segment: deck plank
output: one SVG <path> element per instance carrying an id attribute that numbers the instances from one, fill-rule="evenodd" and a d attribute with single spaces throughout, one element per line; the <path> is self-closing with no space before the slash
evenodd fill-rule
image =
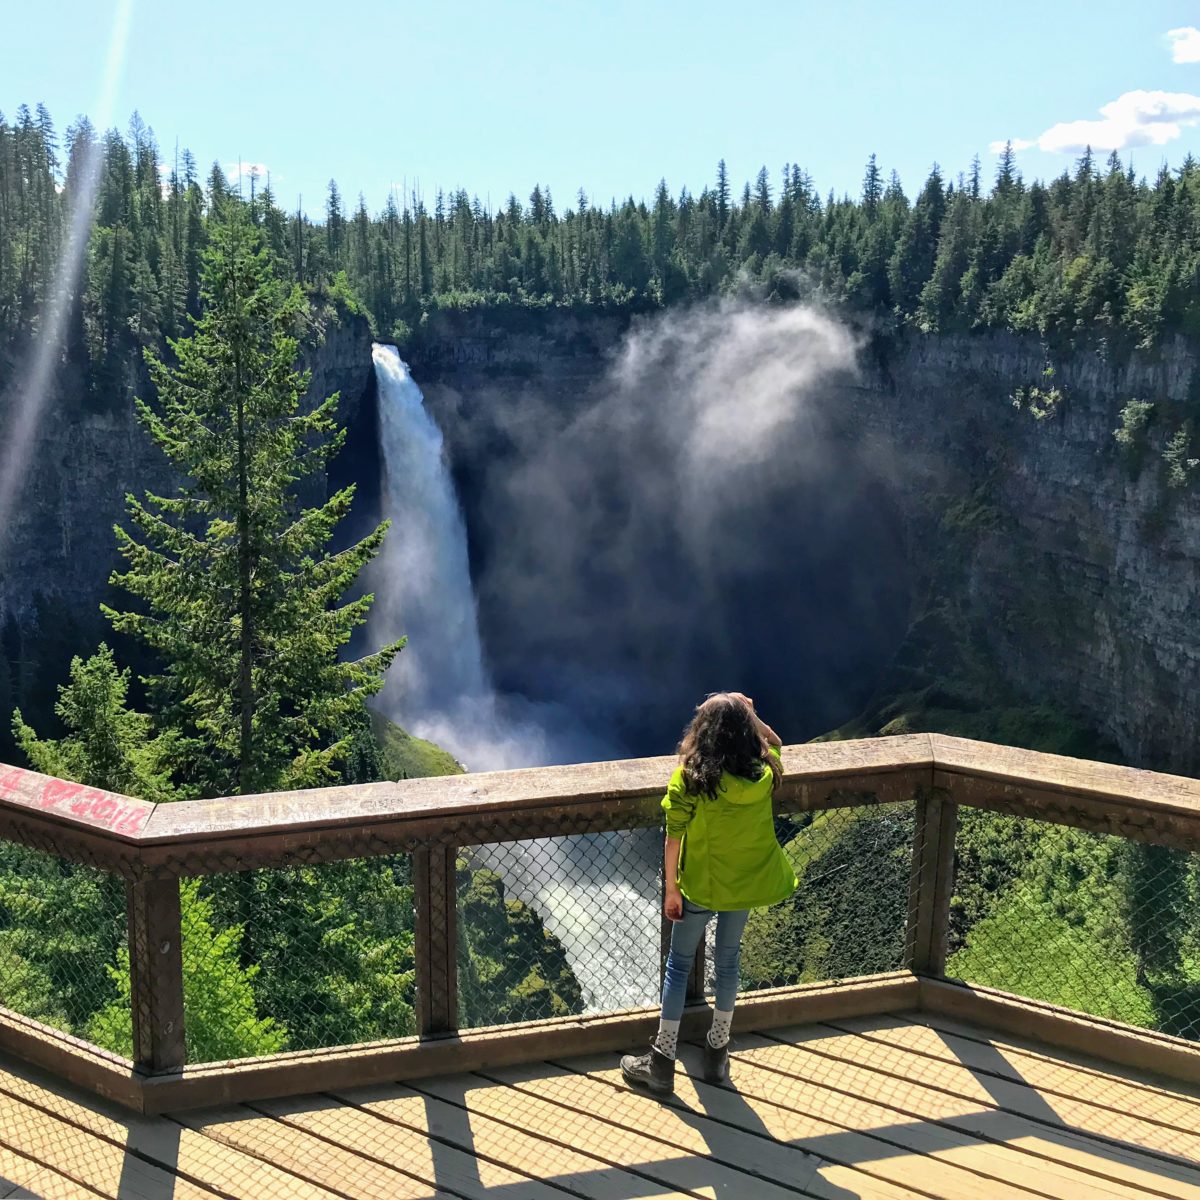
<path id="1" fill-rule="evenodd" d="M 855 1038 L 829 1038 L 807 1026 L 773 1031 L 769 1038 L 746 1037 L 755 1047 L 737 1055 L 802 1080 L 822 1082 L 853 1097 L 868 1096 L 880 1104 L 917 1119 L 934 1120 L 991 1141 L 1001 1141 L 1041 1160 L 1041 1170 L 1071 1180 L 1079 1171 L 1091 1177 L 1095 1194 L 1132 1195 L 1160 1194 L 1178 1200 L 1200 1200 L 1200 1172 L 1175 1161 L 1153 1157 L 1134 1148 L 1090 1136 L 1064 1125 L 1031 1118 L 1030 1109 L 1049 1117 L 1053 1111 L 1028 1087 L 1019 1098 L 1025 1110 L 1012 1112 L 1001 1105 L 968 1074 L 976 1085 L 971 1091 L 954 1091 L 959 1079 L 946 1064 L 932 1064 L 940 1072 L 928 1070 L 929 1061 L 914 1053 L 902 1071 L 883 1072 L 862 1061 Z"/>
<path id="2" fill-rule="evenodd" d="M 311 1182 L 350 1200 L 452 1200 L 447 1194 L 391 1165 L 363 1157 L 308 1130 L 246 1106 L 237 1105 L 180 1113 L 178 1119 L 209 1138 L 270 1160 Z M 401 1160 L 416 1148 L 397 1139 L 392 1151 L 394 1159 Z"/>
<path id="3" fill-rule="evenodd" d="M 828 1022 L 831 1028 L 854 1034 L 868 1042 L 883 1042 L 942 1059 L 957 1059 L 977 1071 L 1025 1083 L 1041 1091 L 1073 1100 L 1080 1099 L 1195 1137 L 1200 1131 L 1200 1095 L 1188 1095 L 1181 1087 L 1166 1087 L 1163 1082 L 1118 1066 L 1090 1061 L 1068 1051 L 1055 1051 L 1003 1035 L 938 1014 L 928 1013 L 909 1018 L 883 1017 L 851 1017 Z M 1186 1157 L 1200 1157 L 1189 1152 Z"/>
<path id="4" fill-rule="evenodd" d="M 665 1185 L 689 1192 L 714 1187 L 720 1196 L 754 1196 L 756 1200 L 793 1200 L 797 1194 L 821 1194 L 808 1191 L 819 1164 L 812 1156 L 791 1147 L 773 1145 L 695 1113 L 679 1114 L 646 1097 L 630 1093 L 622 1095 L 567 1070 L 540 1064 L 493 1069 L 480 1074 L 478 1090 L 471 1093 L 471 1105 L 487 1103 L 487 1093 L 507 1107 L 509 1118 L 527 1121 L 526 1126 L 653 1177 Z"/>
<path id="5" fill-rule="evenodd" d="M 1044 1188 L 1031 1189 L 1009 1181 L 1009 1176 L 994 1163 L 991 1172 L 985 1171 L 987 1143 L 919 1122 L 895 1123 L 895 1114 L 880 1107 L 868 1109 L 863 1101 L 850 1113 L 843 1097 L 821 1088 L 798 1087 L 794 1080 L 740 1062 L 736 1066 L 735 1088 L 709 1085 L 700 1079 L 699 1048 L 681 1045 L 680 1058 L 688 1073 L 677 1073 L 676 1096 L 672 1103 L 700 1111 L 733 1125 L 805 1149 L 861 1180 L 872 1179 L 876 1188 L 904 1188 L 920 1178 L 921 1187 L 968 1200 L 1026 1200 L 1031 1196 L 1047 1196 Z M 610 1056 L 597 1055 L 563 1061 L 565 1065 L 619 1090 L 625 1086 Z M 820 1175 L 832 1178 L 824 1168 Z M 985 1152 L 981 1163 L 977 1151 Z"/>
<path id="6" fill-rule="evenodd" d="M 527 1118 L 500 1094 L 508 1089 L 482 1083 L 477 1076 L 462 1074 L 422 1080 L 410 1087 L 405 1085 L 375 1086 L 336 1093 L 337 1098 L 380 1117 L 417 1130 L 428 1124 L 431 1132 L 490 1159 L 531 1172 L 540 1178 L 595 1200 L 631 1200 L 652 1191 L 654 1195 L 676 1197 L 696 1194 L 673 1190 L 666 1193 L 648 1188 L 650 1177 L 639 1176 L 567 1141 L 553 1139 L 553 1131 L 529 1130 Z M 502 1113 L 512 1124 L 490 1114 Z"/>

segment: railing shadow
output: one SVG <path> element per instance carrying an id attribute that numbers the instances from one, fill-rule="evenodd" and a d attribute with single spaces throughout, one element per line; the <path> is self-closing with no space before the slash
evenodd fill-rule
<path id="1" fill-rule="evenodd" d="M 1114 1111 L 1109 1118 L 1089 1112 L 1087 1124 L 1074 1122 L 1058 1110 L 1037 1084 L 1026 1079 L 981 1032 L 968 1060 L 947 1044 L 945 1055 L 930 1061 L 939 1074 L 935 1082 L 916 1069 L 922 1054 L 871 1042 L 872 1057 L 865 1063 L 842 1059 L 829 1040 L 835 1029 L 808 1027 L 801 1029 L 775 1031 L 762 1039 L 785 1047 L 800 1046 L 824 1067 L 820 1086 L 845 1096 L 849 1106 L 860 1106 L 863 1099 L 916 1119 L 910 1127 L 902 1120 L 893 1127 L 863 1127 L 873 1137 L 888 1138 L 921 1124 L 996 1146 L 1021 1145 L 1022 1151 L 1053 1165 L 1066 1164 L 1098 1176 L 1134 1182 L 1137 1172 L 1150 1172 L 1170 1194 L 1169 1181 L 1200 1186 L 1200 1161 L 1167 1148 L 1169 1136 L 1148 1145 L 1145 1124 Z M 780 1070 L 778 1092 L 756 1082 L 755 1093 L 775 1103 L 798 1081 Z M 819 1139 L 807 1145 L 817 1153 L 835 1153 L 831 1144 Z M 1089 1102 L 1085 1095 L 1063 1096 L 1064 1104 L 1078 1107 Z M 934 1119 L 915 1117 L 922 1107 L 939 1109 Z M 863 1082 L 864 1071 L 874 1076 L 874 1095 Z M 754 1063 L 758 1071 L 776 1072 L 776 1066 Z M 865 1020 L 849 1036 L 863 1037 Z M 1065 1070 L 1073 1067 L 1069 1059 L 1056 1059 Z"/>

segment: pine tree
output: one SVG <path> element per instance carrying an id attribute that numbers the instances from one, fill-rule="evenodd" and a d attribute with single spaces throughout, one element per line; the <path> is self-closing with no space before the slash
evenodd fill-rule
<path id="1" fill-rule="evenodd" d="M 111 650 L 104 643 L 87 662 L 76 656 L 70 664 L 69 683 L 61 687 L 55 710 L 67 732 L 61 739 L 41 739 L 23 719 L 19 710 L 13 714 L 14 737 L 32 766 L 41 773 L 156 802 L 181 798 L 170 782 L 170 764 L 176 740 L 171 734 L 155 734 L 149 717 L 126 706 L 131 672 L 118 670 Z"/>
<path id="2" fill-rule="evenodd" d="M 274 279 L 260 233 L 248 220 L 243 203 L 229 199 L 211 229 L 201 285 L 202 312 L 192 337 L 171 343 L 175 365 L 146 352 L 160 400 L 157 407 L 138 402 L 142 423 L 185 481 L 178 495 L 126 499 L 135 534 L 117 527 L 118 544 L 128 568 L 112 578 L 140 602 L 134 611 L 105 610 L 117 629 L 144 640 L 160 657 L 162 670 L 148 681 L 154 707 L 180 739 L 184 777 L 210 794 L 311 786 L 329 780 L 343 745 L 333 737 L 366 696 L 376 692 L 402 641 L 352 662 L 336 657 L 369 611 L 371 595 L 337 607 L 341 597 L 382 544 L 386 525 L 336 555 L 328 552 L 329 539 L 351 505 L 354 488 L 343 489 L 316 508 L 300 509 L 296 485 L 323 469 L 344 439 L 335 422 L 336 395 L 302 412 L 308 376 L 292 369 L 298 346 L 294 331 L 305 309 L 298 288 L 284 288 Z"/>
<path id="3" fill-rule="evenodd" d="M 878 166 L 876 155 L 872 153 L 869 158 L 863 184 L 862 197 L 863 208 L 868 218 L 873 220 L 877 213 L 883 194 L 882 172 Z"/>
<path id="4" fill-rule="evenodd" d="M 1007 140 L 1005 144 L 998 163 L 995 189 L 995 193 L 1000 196 L 1007 196 L 1016 188 L 1018 177 L 1016 168 L 1015 153 L 1011 140 Z"/>
<path id="5" fill-rule="evenodd" d="M 331 179 L 328 185 L 326 208 L 326 241 L 329 260 L 332 269 L 336 271 L 342 264 L 342 253 L 345 221 L 340 194 L 335 180 Z"/>
<path id="6" fill-rule="evenodd" d="M 723 230 L 729 218 L 730 204 L 730 187 L 725 160 L 721 159 L 718 164 L 717 186 L 716 193 L 716 204 L 719 230 Z"/>

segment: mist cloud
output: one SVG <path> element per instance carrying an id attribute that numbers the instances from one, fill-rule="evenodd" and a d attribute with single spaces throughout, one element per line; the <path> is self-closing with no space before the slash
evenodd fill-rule
<path id="1" fill-rule="evenodd" d="M 859 585 L 863 570 L 875 571 L 897 538 L 874 489 L 867 442 L 831 430 L 831 413 L 844 412 L 857 375 L 857 339 L 846 327 L 816 309 L 731 301 L 645 319 L 626 335 L 602 375 L 572 397 L 534 390 L 462 397 L 456 435 L 506 447 L 502 455 L 475 447 L 467 454 L 491 461 L 476 508 L 483 543 L 478 583 L 484 640 L 502 689 L 559 705 L 583 717 L 593 733 L 663 752 L 691 705 L 708 689 L 746 686 L 819 668 L 823 678 L 796 678 L 796 689 L 832 688 L 835 674 L 853 673 L 858 654 L 878 656 L 874 611 L 892 580 Z"/>

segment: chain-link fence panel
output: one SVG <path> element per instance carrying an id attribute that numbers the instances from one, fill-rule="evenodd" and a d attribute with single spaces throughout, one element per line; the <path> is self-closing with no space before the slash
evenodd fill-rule
<path id="1" fill-rule="evenodd" d="M 956 880 L 950 916 L 948 976 L 1181 1037 L 1200 1039 L 1200 856 L 1053 824 L 964 808 L 960 812 L 956 849 Z"/>
<path id="2" fill-rule="evenodd" d="M 132 1030 L 125 885 L 122 879 L 97 869 L 69 863 L 51 854 L 0 841 L 0 1005 L 125 1056 L 132 1055 Z"/>
<path id="3" fill-rule="evenodd" d="M 208 1062 L 402 1037 L 416 1033 L 412 867 L 407 855 L 393 855 L 312 866 L 254 870 L 180 881 L 185 1026 L 188 1062 Z"/>
<path id="4" fill-rule="evenodd" d="M 752 912 L 744 935 L 741 959 L 741 987 L 748 990 L 847 978 L 902 969 L 905 961 L 905 943 L 914 830 L 914 803 L 902 802 L 799 814 L 777 822 L 777 832 L 797 877 L 798 887 L 790 899 L 775 907 Z M 711 994 L 712 980 L 710 967 L 707 983 Z"/>
<path id="5" fill-rule="evenodd" d="M 460 852 L 457 869 L 460 1025 L 472 1027 L 653 1004 L 660 991 L 662 835 L 659 829 L 635 829 L 605 833 L 556 837 L 481 846 Z"/>

